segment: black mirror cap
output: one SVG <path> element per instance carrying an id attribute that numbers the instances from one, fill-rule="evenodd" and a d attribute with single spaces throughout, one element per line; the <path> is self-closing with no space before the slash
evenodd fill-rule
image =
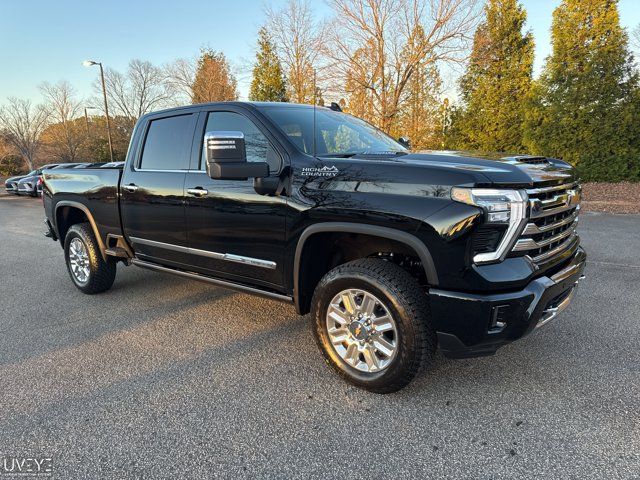
<path id="1" fill-rule="evenodd" d="M 247 162 L 245 158 L 245 162 L 207 162 L 207 171 L 211 179 L 228 180 L 246 180 L 249 178 L 263 178 L 269 176 L 269 166 L 267 162 Z"/>
<path id="2" fill-rule="evenodd" d="M 409 138 L 405 137 L 401 137 L 398 139 L 398 143 L 399 143 L 403 146 L 408 149 L 411 149 L 411 143 Z"/>
<path id="3" fill-rule="evenodd" d="M 205 134 L 204 141 L 204 146 L 206 153 L 206 159 L 208 163 L 246 162 L 246 154 L 244 134 L 239 131 L 210 131 Z"/>

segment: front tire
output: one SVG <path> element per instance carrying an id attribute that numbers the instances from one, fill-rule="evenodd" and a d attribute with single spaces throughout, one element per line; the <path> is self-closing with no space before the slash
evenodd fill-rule
<path id="1" fill-rule="evenodd" d="M 101 293 L 111 288 L 114 282 L 116 274 L 116 262 L 109 258 L 105 261 L 102 257 L 99 247 L 89 223 L 82 223 L 71 226 L 66 235 L 64 248 L 66 265 L 70 276 L 75 286 L 84 293 L 89 294 Z"/>
<path id="2" fill-rule="evenodd" d="M 427 295 L 415 279 L 407 272 L 395 264 L 377 259 L 360 259 L 336 267 L 323 277 L 316 288 L 312 301 L 312 311 L 315 339 L 326 361 L 339 375 L 358 387 L 377 393 L 389 393 L 397 391 L 409 384 L 421 367 L 431 361 L 436 348 L 436 336 L 431 321 Z"/>

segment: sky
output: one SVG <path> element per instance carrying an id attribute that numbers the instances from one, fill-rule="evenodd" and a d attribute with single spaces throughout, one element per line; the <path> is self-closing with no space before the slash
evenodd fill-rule
<path id="1" fill-rule="evenodd" d="M 257 31 L 264 21 L 264 4 L 283 4 L 285 0 L 236 0 L 230 1 L 182 0 L 130 1 L 112 0 L 100 2 L 93 0 L 0 0 L 0 105 L 10 96 L 29 98 L 36 104 L 42 99 L 38 87 L 44 81 L 54 83 L 60 80 L 69 80 L 81 97 L 87 98 L 93 95 L 92 84 L 98 73 L 97 67 L 87 68 L 80 64 L 85 59 L 100 61 L 106 66 L 124 71 L 130 59 L 139 58 L 160 65 L 170 62 L 177 58 L 193 57 L 203 45 L 223 52 L 237 69 L 241 99 L 246 99 L 250 81 L 250 66 L 254 56 Z M 559 0 L 521 0 L 528 13 L 528 27 L 533 31 L 536 43 L 535 74 L 540 71 L 545 57 L 551 53 L 549 33 L 553 9 L 559 4 Z M 640 0 L 620 0 L 621 21 L 624 27 L 632 28 L 640 23 Z M 323 0 L 313 0 L 313 4 L 318 18 L 325 18 L 331 14 Z"/>

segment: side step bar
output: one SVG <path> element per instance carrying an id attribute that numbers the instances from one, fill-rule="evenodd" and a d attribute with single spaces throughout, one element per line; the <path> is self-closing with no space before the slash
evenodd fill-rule
<path id="1" fill-rule="evenodd" d="M 198 273 L 179 270 L 134 258 L 130 262 L 139 267 L 161 272 L 168 273 L 203 282 L 215 285 L 224 288 L 240 292 L 264 297 L 288 303 L 293 303 L 293 298 L 289 296 L 271 292 L 233 282 L 212 278 Z"/>
<path id="2" fill-rule="evenodd" d="M 119 247 L 115 247 L 107 248 L 105 251 L 106 255 L 121 258 L 130 258 L 129 253 L 123 248 Z"/>

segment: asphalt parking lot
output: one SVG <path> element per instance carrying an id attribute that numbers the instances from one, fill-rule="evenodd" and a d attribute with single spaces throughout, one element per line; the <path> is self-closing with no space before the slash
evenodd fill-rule
<path id="1" fill-rule="evenodd" d="M 42 207 L 39 199 L 1 196 L 0 201 L 0 456 L 51 456 L 55 478 L 257 477 L 352 478 L 512 478 L 639 479 L 640 471 L 640 217 L 584 214 L 579 229 L 591 261 L 572 306 L 558 319 L 528 337 L 499 351 L 495 357 L 451 361 L 439 355 L 432 369 L 421 373 L 411 386 L 396 394 L 379 397 L 344 384 L 322 361 L 305 318 L 297 316 L 290 306 L 136 268 L 119 266 L 115 286 L 105 294 L 87 297 L 74 288 L 68 277 L 60 245 L 42 236 Z"/>

